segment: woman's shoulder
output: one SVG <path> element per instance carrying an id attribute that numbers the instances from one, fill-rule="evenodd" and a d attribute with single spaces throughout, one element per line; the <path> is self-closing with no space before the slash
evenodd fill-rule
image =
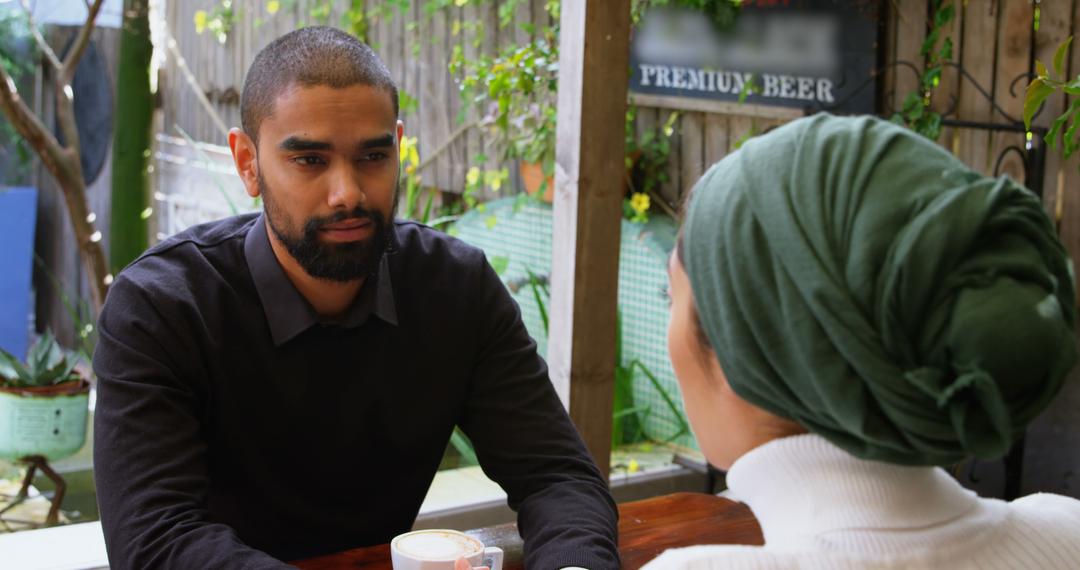
<path id="1" fill-rule="evenodd" d="M 1075 540 L 1080 540 L 1080 500 L 1060 495 L 1048 493 L 1036 493 L 1015 500 L 1009 503 L 1014 516 L 1022 518 L 1027 526 L 1034 526 L 1043 531 L 1043 526 L 1053 529 L 1059 529 L 1067 533 Z"/>
<path id="2" fill-rule="evenodd" d="M 779 551 L 756 546 L 730 545 L 717 545 L 715 546 L 698 546 L 668 550 L 646 565 L 642 570 L 762 570 L 785 569 L 840 570 L 867 568 L 866 564 L 858 564 L 852 560 L 830 556 L 824 553 L 806 553 L 794 551 Z"/>

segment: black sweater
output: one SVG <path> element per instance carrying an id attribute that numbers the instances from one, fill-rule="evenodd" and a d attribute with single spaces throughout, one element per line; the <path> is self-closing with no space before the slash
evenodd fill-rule
<path id="1" fill-rule="evenodd" d="M 286 561 L 385 542 L 411 527 L 456 423 L 471 438 L 485 473 L 505 489 L 524 538 L 526 567 L 542 570 L 578 565 L 596 570 L 617 567 L 616 510 L 606 486 L 554 392 L 547 371 L 521 321 L 519 310 L 480 250 L 419 224 L 397 221 L 381 271 L 367 281 L 344 321 L 323 324 L 276 263 L 261 216 L 246 215 L 192 228 L 155 246 L 116 277 L 101 316 L 94 366 L 99 381 L 95 425 L 95 470 L 102 525 L 112 568 L 278 568 Z"/>

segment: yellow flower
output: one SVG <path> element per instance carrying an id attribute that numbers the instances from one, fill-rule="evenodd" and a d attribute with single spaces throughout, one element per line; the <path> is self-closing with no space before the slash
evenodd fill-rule
<path id="1" fill-rule="evenodd" d="M 470 187 L 475 186 L 479 182 L 480 178 L 480 168 L 473 166 L 468 170 L 466 177 L 466 184 Z"/>
<path id="2" fill-rule="evenodd" d="M 266 11 L 271 15 L 275 14 L 279 11 L 280 7 L 280 2 L 276 0 L 272 0 L 266 3 Z"/>
<path id="3" fill-rule="evenodd" d="M 417 166 L 419 163 L 419 156 L 417 146 L 417 137 L 403 137 L 401 140 L 399 150 L 399 160 L 401 164 L 405 164 L 407 160 L 412 166 Z"/>
<path id="4" fill-rule="evenodd" d="M 206 29 L 208 16 L 206 10 L 197 10 L 194 15 L 194 22 L 197 35 L 198 34 L 202 34 L 205 29 Z"/>
<path id="5" fill-rule="evenodd" d="M 637 473 L 640 469 L 640 465 L 636 459 L 630 459 L 627 469 L 628 473 Z"/>
<path id="6" fill-rule="evenodd" d="M 642 215 L 648 211 L 650 207 L 650 198 L 646 193 L 638 192 L 633 194 L 631 201 L 631 207 L 638 215 Z"/>
<path id="7" fill-rule="evenodd" d="M 505 177 L 501 171 L 494 171 L 487 173 L 490 175 L 487 180 L 488 184 L 492 191 L 497 192 L 499 191 L 505 178 Z"/>

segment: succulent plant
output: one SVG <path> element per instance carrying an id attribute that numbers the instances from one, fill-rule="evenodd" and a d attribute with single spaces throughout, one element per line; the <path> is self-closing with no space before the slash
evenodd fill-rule
<path id="1" fill-rule="evenodd" d="M 15 387 L 46 387 L 78 379 L 78 376 L 74 369 L 79 360 L 73 358 L 69 358 L 51 333 L 47 331 L 29 349 L 25 364 L 5 350 L 0 349 L 0 386 Z"/>

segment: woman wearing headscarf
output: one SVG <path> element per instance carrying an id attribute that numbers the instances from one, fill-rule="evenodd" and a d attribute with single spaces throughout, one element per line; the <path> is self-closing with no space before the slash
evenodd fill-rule
<path id="1" fill-rule="evenodd" d="M 1000 458 L 1056 393 L 1077 358 L 1074 328 L 1076 299 L 1071 264 L 1036 196 L 1010 179 L 979 176 L 935 144 L 906 129 L 877 119 L 819 115 L 793 122 L 750 141 L 710 169 L 693 189 L 680 242 L 669 266 L 672 303 L 668 345 L 689 416 L 703 453 L 712 464 L 727 469 L 731 495 L 748 504 L 762 527 L 765 546 L 703 546 L 666 552 L 649 568 L 1080 568 L 1080 500 L 1040 493 L 1011 502 L 980 498 L 962 487 L 940 467 L 969 458 Z"/>

